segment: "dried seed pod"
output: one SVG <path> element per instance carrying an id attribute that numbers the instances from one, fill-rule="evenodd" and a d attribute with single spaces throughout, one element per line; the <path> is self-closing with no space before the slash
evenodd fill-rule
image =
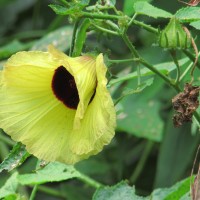
<path id="1" fill-rule="evenodd" d="M 191 84 L 187 83 L 186 82 L 184 89 L 184 91 L 175 96 L 172 100 L 172 104 L 174 109 L 176 112 L 173 118 L 174 126 L 177 127 L 181 126 L 183 123 L 191 121 L 194 111 L 198 108 L 199 104 L 198 98 L 199 94 L 200 88 L 199 86 L 192 86 Z"/>
<path id="2" fill-rule="evenodd" d="M 180 0 L 179 1 L 190 6 L 197 6 L 200 2 L 200 0 L 190 0 L 188 3 Z"/>

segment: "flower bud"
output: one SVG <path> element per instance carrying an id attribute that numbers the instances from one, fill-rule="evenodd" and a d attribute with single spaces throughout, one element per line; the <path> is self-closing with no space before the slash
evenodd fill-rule
<path id="1" fill-rule="evenodd" d="M 180 22 L 174 17 L 173 17 L 165 28 L 165 29 L 160 32 L 159 39 L 159 46 L 165 48 L 174 49 L 178 48 L 185 49 L 189 48 L 191 44 L 191 39 L 190 35 L 187 34 L 184 30 Z"/>

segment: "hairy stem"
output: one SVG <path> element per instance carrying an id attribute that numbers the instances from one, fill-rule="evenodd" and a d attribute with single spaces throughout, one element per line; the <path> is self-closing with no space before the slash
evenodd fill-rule
<path id="1" fill-rule="evenodd" d="M 181 74 L 180 70 L 180 66 L 176 56 L 176 51 L 174 50 L 170 50 L 170 53 L 173 60 L 176 66 L 177 70 L 177 74 L 175 83 L 177 86 L 180 80 L 180 74 L 181 76 L 180 72 Z"/>
<path id="2" fill-rule="evenodd" d="M 82 173 L 80 177 L 77 178 L 79 179 L 85 183 L 96 189 L 103 186 L 104 185 L 91 178 L 83 174 Z"/>
<path id="3" fill-rule="evenodd" d="M 35 197 L 37 192 L 38 186 L 39 185 L 35 185 L 31 193 L 31 195 L 29 199 L 30 200 L 34 200 Z"/>
<path id="4" fill-rule="evenodd" d="M 72 37 L 70 49 L 69 56 L 72 56 L 74 49 L 75 42 L 76 38 L 76 35 L 78 27 L 80 20 L 80 18 L 78 18 L 75 23 L 74 25 Z"/>
<path id="5" fill-rule="evenodd" d="M 74 47 L 72 55 L 74 57 L 79 56 L 81 54 L 83 47 L 84 44 L 86 39 L 86 34 L 87 30 L 91 24 L 89 19 L 87 18 L 83 20 L 78 31 L 76 35 Z"/>

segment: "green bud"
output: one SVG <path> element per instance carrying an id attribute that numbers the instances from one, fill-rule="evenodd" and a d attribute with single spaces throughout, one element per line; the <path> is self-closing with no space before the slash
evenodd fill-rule
<path id="1" fill-rule="evenodd" d="M 180 48 L 182 49 L 186 49 L 190 47 L 191 43 L 191 38 L 184 30 L 180 22 L 174 17 L 173 17 L 165 28 L 165 29 L 160 32 L 159 39 L 159 43 L 160 47 L 172 49 Z"/>

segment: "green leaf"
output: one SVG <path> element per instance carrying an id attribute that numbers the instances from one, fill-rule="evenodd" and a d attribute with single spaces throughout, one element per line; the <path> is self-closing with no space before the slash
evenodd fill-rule
<path id="1" fill-rule="evenodd" d="M 134 9 L 136 13 L 142 15 L 146 15 L 150 17 L 157 18 L 171 18 L 172 16 L 172 14 L 166 11 L 153 6 L 147 2 L 141 1 L 134 3 Z"/>
<path id="2" fill-rule="evenodd" d="M 63 6 L 51 4 L 51 5 L 48 6 L 51 7 L 54 12 L 59 15 L 66 15 L 73 14 L 75 10 L 75 8 L 73 7 L 69 9 Z"/>
<path id="3" fill-rule="evenodd" d="M 151 2 L 153 0 L 124 0 L 123 12 L 127 15 L 130 16 L 134 13 L 134 9 L 133 6 L 135 2 L 143 1 L 147 2 Z"/>
<path id="4" fill-rule="evenodd" d="M 57 182 L 74 178 L 79 177 L 81 177 L 81 174 L 72 166 L 57 162 L 52 162 L 54 163 L 50 163 L 46 166 L 45 167 L 38 170 L 34 173 L 18 175 L 18 181 L 23 185 L 36 184 L 40 184 L 48 182 Z"/>
<path id="5" fill-rule="evenodd" d="M 128 88 L 124 88 L 122 93 L 120 97 L 115 101 L 115 104 L 120 101 L 125 97 L 129 95 L 136 94 L 141 92 L 147 87 L 153 84 L 154 78 L 152 78 L 154 77 L 150 78 L 142 82 L 142 84 L 133 89 L 131 88 L 132 89 Z"/>
<path id="6" fill-rule="evenodd" d="M 183 178 L 185 171 L 186 171 L 188 166 L 193 162 L 193 156 L 196 150 L 199 143 L 200 136 L 198 133 L 194 136 L 191 135 L 191 124 L 184 124 L 182 127 L 178 128 L 174 128 L 172 121 L 172 112 L 168 117 L 168 118 L 164 132 L 165 137 L 163 139 L 159 152 L 158 162 L 157 167 L 155 183 L 155 187 L 165 187 L 170 186 L 175 183 L 182 178 Z"/>
<path id="7" fill-rule="evenodd" d="M 13 148 L 6 159 L 0 164 L 0 172 L 4 171 L 2 170 L 6 170 L 10 171 L 22 164 L 30 155 L 30 154 L 26 151 L 25 146 L 20 143 L 17 143 Z"/>
<path id="8" fill-rule="evenodd" d="M 62 27 L 48 34 L 39 40 L 33 45 L 32 50 L 36 50 L 47 51 L 48 47 L 48 45 L 52 44 L 57 48 L 62 51 L 66 51 L 70 47 L 72 32 L 73 32 L 73 28 L 70 26 L 64 26 L 66 27 Z"/>
<path id="9" fill-rule="evenodd" d="M 27 44 L 22 43 L 17 40 L 15 40 L 11 42 L 0 48 L 0 58 L 1 60 L 9 57 L 13 54 L 19 51 L 25 50 L 29 48 L 33 43 L 32 42 Z"/>
<path id="10" fill-rule="evenodd" d="M 19 194 L 12 194 L 7 196 L 2 200 L 27 200 L 27 197 L 24 196 Z"/>
<path id="11" fill-rule="evenodd" d="M 175 15 L 175 17 L 179 19 L 183 22 L 191 22 L 200 20 L 200 7 L 187 7 L 183 8 L 177 11 Z"/>
<path id="12" fill-rule="evenodd" d="M 164 74 L 167 75 L 175 69 L 176 69 L 176 64 L 175 66 L 174 62 L 166 62 L 162 63 L 155 65 L 156 70 L 157 69 Z M 116 79 L 114 79 L 109 82 L 108 87 L 109 87 L 117 83 L 122 82 L 126 80 L 130 80 L 137 79 L 138 75 L 137 72 L 132 72 L 127 75 L 123 75 L 123 77 L 120 77 Z M 143 68 L 142 70 L 141 68 L 141 77 L 144 77 L 154 75 L 154 72 L 153 72 L 147 68 Z M 184 58 L 180 60 L 179 59 L 179 63 L 181 66 L 188 62 L 189 59 L 188 58 Z"/>
<path id="13" fill-rule="evenodd" d="M 0 199 L 5 198 L 7 196 L 14 195 L 16 192 L 18 185 L 17 177 L 18 173 L 16 171 L 15 173 L 11 175 L 11 177 L 7 180 L 5 184 L 0 190 Z"/>
<path id="14" fill-rule="evenodd" d="M 148 198 L 146 198 L 137 196 L 135 193 L 135 188 L 130 186 L 125 182 L 121 182 L 116 185 L 109 187 L 110 186 L 103 187 L 98 189 L 93 196 L 92 200 L 127 200 L 144 200 Z"/>
<path id="15" fill-rule="evenodd" d="M 190 190 L 190 183 L 191 179 L 190 177 L 186 179 L 177 183 L 171 187 L 169 188 L 163 188 L 154 190 L 151 196 L 152 200 L 184 200 L 184 199 L 186 200 L 187 195 L 188 197 L 188 193 Z M 191 200 L 191 197 L 190 198 Z"/>
<path id="16" fill-rule="evenodd" d="M 65 7 L 60 5 L 50 4 L 49 7 L 51 7 L 54 12 L 59 15 L 74 15 L 76 16 L 80 14 L 80 13 L 83 9 L 83 8 L 89 4 L 89 1 L 87 0 L 81 0 L 81 1 L 74 3 L 69 3 L 70 5 L 70 7 L 68 8 Z"/>
<path id="17" fill-rule="evenodd" d="M 191 26 L 198 30 L 200 30 L 200 19 L 199 21 L 191 22 L 190 25 Z"/>
<path id="18" fill-rule="evenodd" d="M 141 93 L 132 95 L 122 100 L 119 105 L 121 108 L 122 112 L 118 115 L 117 126 L 117 130 L 120 131 L 124 131 L 138 137 L 142 138 L 146 138 L 153 141 L 157 141 L 158 142 L 162 140 L 163 121 L 161 120 L 159 115 L 160 103 L 157 97 L 155 96 L 159 93 L 161 86 L 162 88 L 162 82 L 157 82 L 159 80 L 156 80 L 156 82 L 154 80 L 154 84 L 144 89 L 145 90 Z M 138 84 L 131 81 L 130 80 L 129 85 L 133 87 L 134 84 Z"/>

